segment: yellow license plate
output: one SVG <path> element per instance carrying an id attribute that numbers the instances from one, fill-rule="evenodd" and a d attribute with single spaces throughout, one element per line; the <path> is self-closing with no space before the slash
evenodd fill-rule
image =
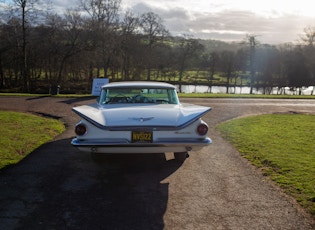
<path id="1" fill-rule="evenodd" d="M 149 143 L 147 142 L 151 143 L 153 140 L 153 136 L 152 132 L 137 131 L 133 131 L 132 134 L 132 142 Z"/>

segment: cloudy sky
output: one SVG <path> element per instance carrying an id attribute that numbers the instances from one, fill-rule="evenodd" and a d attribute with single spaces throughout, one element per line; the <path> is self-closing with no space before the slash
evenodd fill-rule
<path id="1" fill-rule="evenodd" d="M 295 42 L 303 33 L 304 29 L 308 26 L 315 27 L 315 15 L 313 1 L 307 0 L 259 0 L 200 0 L 196 1 L 186 0 L 122 0 L 122 5 L 124 9 L 128 8 L 135 12 L 140 13 L 152 11 L 158 14 L 163 20 L 166 27 L 173 35 L 188 34 L 192 35 L 197 38 L 224 40 L 227 41 L 238 41 L 243 39 L 248 34 L 253 34 L 258 35 L 257 39 L 264 43 L 268 43 L 273 44 L 287 42 Z"/>
<path id="2" fill-rule="evenodd" d="M 315 27 L 315 12 L 312 0 L 228 0 L 126 0 L 122 0 L 121 4 L 123 12 L 129 10 L 135 13 L 142 13 L 151 11 L 156 13 L 163 19 L 163 23 L 172 35 L 179 35 L 186 34 L 191 35 L 196 38 L 221 40 L 228 41 L 239 41 L 244 39 L 247 34 L 251 34 L 258 35 L 257 39 L 262 43 L 266 43 L 273 44 L 289 42 L 296 42 L 303 33 L 305 27 Z M 51 0 L 54 6 L 58 9 L 66 8 L 75 6 L 78 0 Z"/>

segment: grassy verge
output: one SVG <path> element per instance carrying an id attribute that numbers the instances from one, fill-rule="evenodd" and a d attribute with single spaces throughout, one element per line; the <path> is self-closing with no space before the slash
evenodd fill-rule
<path id="1" fill-rule="evenodd" d="M 13 112 L 6 112 L 0 111 L 0 133 L 2 133 L 0 140 L 0 169 L 8 165 L 14 164 L 18 162 L 25 157 L 34 150 L 43 144 L 51 140 L 59 134 L 63 132 L 65 129 L 64 125 L 60 122 L 56 120 L 45 118 L 40 117 L 33 115 L 21 113 Z"/>
<path id="2" fill-rule="evenodd" d="M 314 144 L 315 124 L 315 115 L 285 114 L 276 114 L 274 115 L 263 115 L 232 120 L 218 125 L 217 127 L 226 139 L 228 139 L 237 148 L 241 155 L 248 159 L 255 165 L 262 169 L 264 175 L 268 176 L 279 185 L 289 194 L 296 198 L 296 200 L 315 217 L 315 148 Z"/>

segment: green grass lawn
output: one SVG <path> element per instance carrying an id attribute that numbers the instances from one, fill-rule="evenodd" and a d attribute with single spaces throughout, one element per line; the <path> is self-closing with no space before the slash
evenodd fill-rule
<path id="1" fill-rule="evenodd" d="M 1 135 L 0 142 L 0 169 L 8 165 L 14 164 L 18 162 L 25 157 L 30 153 L 43 144 L 54 139 L 57 135 L 63 132 L 65 128 L 64 124 L 57 120 L 40 117 L 34 115 L 22 113 L 12 112 L 8 112 L 0 111 L 0 131 Z"/>
<path id="2" fill-rule="evenodd" d="M 289 194 L 296 198 L 297 201 L 313 215 L 315 216 L 315 144 L 314 140 L 315 134 L 315 115 L 287 114 L 274 114 L 272 115 L 262 115 L 232 120 L 218 125 L 217 128 L 222 133 L 223 137 L 230 141 L 237 149 L 241 155 L 249 160 L 255 165 L 262 169 L 264 175 L 268 176 L 279 185 Z"/>

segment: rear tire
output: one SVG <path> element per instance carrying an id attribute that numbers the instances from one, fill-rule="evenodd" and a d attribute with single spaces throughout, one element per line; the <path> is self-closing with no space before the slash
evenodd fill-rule
<path id="1" fill-rule="evenodd" d="M 176 161 L 180 162 L 184 162 L 189 156 L 188 152 L 174 152 L 174 157 Z"/>

